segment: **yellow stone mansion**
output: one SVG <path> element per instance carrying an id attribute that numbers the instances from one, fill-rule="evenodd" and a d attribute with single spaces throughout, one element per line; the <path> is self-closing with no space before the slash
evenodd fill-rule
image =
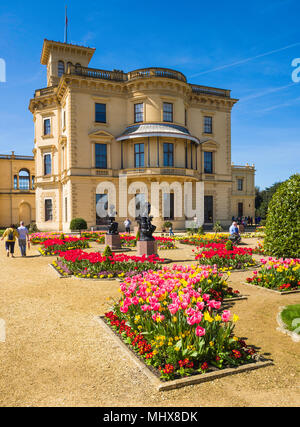
<path id="1" fill-rule="evenodd" d="M 171 220 L 175 229 L 185 229 L 187 222 L 196 216 L 198 223 L 210 224 L 218 220 L 225 225 L 230 224 L 232 216 L 255 216 L 254 166 L 233 166 L 231 160 L 231 109 L 238 100 L 231 98 L 229 90 L 190 84 L 181 72 L 163 68 L 147 68 L 126 72 L 119 70 L 108 71 L 88 67 L 96 49 L 48 40 L 44 40 L 40 63 L 47 67 L 47 87 L 37 90 L 29 105 L 34 121 L 34 140 L 36 219 L 37 227 L 41 230 L 68 230 L 71 218 L 82 217 L 87 221 L 88 228 L 103 224 L 111 204 L 117 211 L 116 219 L 122 227 L 127 216 L 133 221 L 138 214 L 141 203 L 145 200 L 153 201 L 153 222 L 159 229 L 165 220 Z"/>

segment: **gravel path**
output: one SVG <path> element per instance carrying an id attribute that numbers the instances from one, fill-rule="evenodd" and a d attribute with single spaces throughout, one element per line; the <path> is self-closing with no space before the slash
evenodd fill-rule
<path id="1" fill-rule="evenodd" d="M 249 299 L 235 302 L 231 310 L 241 318 L 236 325 L 236 335 L 247 338 L 247 343 L 256 345 L 260 352 L 273 360 L 274 365 L 257 370 L 167 392 L 158 392 L 147 382 L 147 378 L 138 370 L 133 362 L 108 337 L 93 317 L 103 314 L 109 307 L 109 298 L 118 299 L 118 281 L 105 281 L 79 280 L 72 278 L 58 279 L 56 272 L 48 266 L 53 258 L 36 256 L 36 246 L 30 250 L 28 258 L 6 258 L 2 241 L 0 252 L 0 317 L 6 323 L 6 342 L 0 342 L 0 406 L 160 406 L 300 406 L 300 344 L 293 342 L 291 338 L 277 330 L 276 317 L 280 306 L 300 302 L 300 293 L 283 296 L 240 284 L 251 273 L 231 273 L 231 284 Z M 185 247 L 172 251 L 162 251 L 159 255 L 180 261 L 193 259 L 192 247 Z M 252 239 L 246 242 L 253 245 Z"/>

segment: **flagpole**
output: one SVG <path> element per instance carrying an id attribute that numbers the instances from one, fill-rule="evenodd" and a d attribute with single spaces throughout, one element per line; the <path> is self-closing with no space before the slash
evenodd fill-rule
<path id="1" fill-rule="evenodd" d="M 65 6 L 65 43 L 67 43 L 67 27 L 68 23 L 67 14 L 67 6 Z"/>

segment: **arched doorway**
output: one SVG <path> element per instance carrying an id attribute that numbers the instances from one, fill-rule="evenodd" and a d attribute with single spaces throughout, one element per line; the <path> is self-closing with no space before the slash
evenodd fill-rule
<path id="1" fill-rule="evenodd" d="M 23 221 L 25 225 L 29 225 L 31 222 L 31 205 L 26 202 L 21 202 L 21 205 L 20 203 L 18 211 L 19 215 L 19 222 L 22 221 Z"/>

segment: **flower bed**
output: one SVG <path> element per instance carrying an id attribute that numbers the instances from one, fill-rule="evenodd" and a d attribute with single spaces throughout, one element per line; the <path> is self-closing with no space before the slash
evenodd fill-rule
<path id="1" fill-rule="evenodd" d="M 256 261 L 252 257 L 253 250 L 250 248 L 242 248 L 233 246 L 233 250 L 227 250 L 224 244 L 213 244 L 213 246 L 207 250 L 202 248 L 200 252 L 196 254 L 195 259 L 199 261 L 200 264 L 209 265 L 215 265 L 219 268 L 244 269 L 243 268 L 251 267 L 256 265 Z"/>
<path id="2" fill-rule="evenodd" d="M 150 272 L 127 279 L 120 284 L 121 299 L 106 316 L 107 322 L 132 350 L 144 359 L 145 363 L 158 370 L 162 379 L 169 380 L 195 374 L 209 372 L 213 367 L 219 369 L 251 363 L 255 354 L 255 350 L 247 346 L 245 342 L 234 335 L 234 323 L 238 320 L 238 316 L 231 314 L 229 310 L 221 310 L 221 302 L 214 299 L 207 293 L 203 293 L 202 286 L 215 276 L 215 280 L 223 280 L 216 271 L 209 272 L 206 268 L 195 274 L 189 272 L 171 271 L 166 268 L 157 272 Z"/>
<path id="3" fill-rule="evenodd" d="M 89 278 L 96 279 L 103 278 L 122 277 L 149 270 L 155 270 L 159 268 L 160 264 L 163 260 L 154 255 L 148 256 L 129 256 L 121 253 L 119 254 L 112 254 L 112 256 L 105 256 L 98 252 L 88 253 L 78 249 L 59 253 L 59 257 L 58 262 L 61 268 L 62 268 L 70 274 L 83 278 Z"/>
<path id="4" fill-rule="evenodd" d="M 253 276 L 246 279 L 247 283 L 283 292 L 291 291 L 300 290 L 300 259 L 278 259 L 269 257 L 268 260 L 263 259 L 261 260 L 262 266 L 261 271 L 253 271 Z"/>
<path id="5" fill-rule="evenodd" d="M 88 240 L 83 237 L 79 238 L 73 237 L 66 237 L 63 239 L 57 238 L 45 240 L 42 244 L 42 248 L 38 249 L 43 256 L 55 255 L 62 251 L 67 251 L 76 249 L 80 248 L 88 248 L 89 246 Z"/>
<path id="6" fill-rule="evenodd" d="M 230 234 L 225 234 L 221 233 L 223 234 L 209 234 L 196 236 L 186 237 L 181 237 L 177 239 L 181 242 L 180 243 L 189 245 L 198 246 L 210 244 L 215 244 L 226 243 L 227 240 L 228 242 L 228 235 Z"/>
<path id="7" fill-rule="evenodd" d="M 60 234 L 58 233 L 32 233 L 34 234 L 30 234 L 30 243 L 34 245 L 39 244 L 41 244 L 50 239 L 59 238 Z"/>
<path id="8" fill-rule="evenodd" d="M 104 236 L 106 233 L 106 231 L 86 231 L 81 233 L 81 237 L 83 237 L 87 239 L 87 240 L 94 241 L 98 241 L 99 239 L 103 239 L 103 244 L 104 242 Z"/>

